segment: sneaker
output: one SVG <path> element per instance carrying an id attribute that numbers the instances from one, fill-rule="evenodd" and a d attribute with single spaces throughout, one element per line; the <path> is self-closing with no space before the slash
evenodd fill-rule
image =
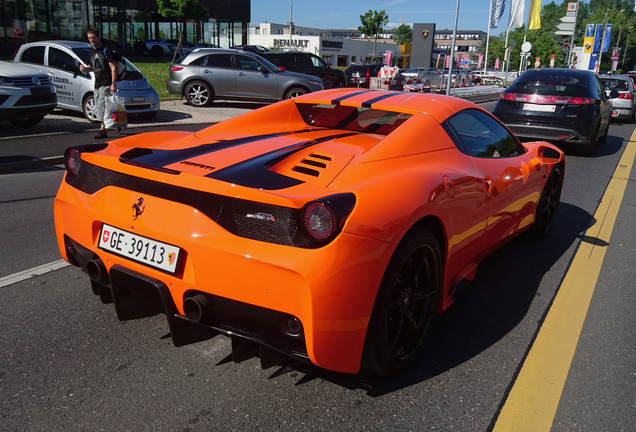
<path id="1" fill-rule="evenodd" d="M 100 129 L 96 135 L 93 137 L 96 139 L 100 139 L 107 138 L 108 136 L 106 130 L 102 129 Z"/>

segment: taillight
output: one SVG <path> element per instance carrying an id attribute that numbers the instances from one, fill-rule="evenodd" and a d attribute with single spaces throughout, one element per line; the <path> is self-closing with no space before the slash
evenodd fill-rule
<path id="1" fill-rule="evenodd" d="M 302 213 L 302 221 L 306 232 L 312 241 L 321 243 L 326 241 L 333 237 L 337 228 L 337 223 L 335 214 L 332 208 L 327 204 L 319 202 L 312 202 L 303 207 Z"/>
<path id="2" fill-rule="evenodd" d="M 67 173 L 72 176 L 76 176 L 79 172 L 81 164 L 81 152 L 76 148 L 71 147 L 66 149 L 64 156 L 64 162 Z"/>
<path id="3" fill-rule="evenodd" d="M 592 98 L 544 95 L 534 94 L 512 93 L 500 93 L 500 99 L 537 104 L 558 104 L 562 105 L 567 104 L 595 104 L 596 100 Z"/>
<path id="4" fill-rule="evenodd" d="M 300 224 L 308 238 L 314 242 L 322 244 L 327 243 L 337 236 L 345 221 L 355 205 L 355 195 L 351 193 L 344 193 L 325 197 L 308 203 L 304 205 L 300 212 Z"/>
<path id="5" fill-rule="evenodd" d="M 278 68 L 282 71 L 287 71 L 287 69 L 285 67 L 281 66 Z"/>
<path id="6" fill-rule="evenodd" d="M 81 166 L 82 162 L 81 153 L 94 152 L 99 151 L 107 147 L 109 145 L 104 143 L 105 144 L 91 144 L 72 147 L 67 148 L 64 154 L 64 163 L 68 176 L 73 177 L 78 176 Z"/>
<path id="7" fill-rule="evenodd" d="M 633 99 L 633 95 L 630 93 L 623 93 L 619 94 L 619 99 L 625 99 L 629 100 Z"/>
<path id="8" fill-rule="evenodd" d="M 184 69 L 183 67 L 177 66 L 171 66 L 169 71 L 172 72 L 180 71 Z"/>

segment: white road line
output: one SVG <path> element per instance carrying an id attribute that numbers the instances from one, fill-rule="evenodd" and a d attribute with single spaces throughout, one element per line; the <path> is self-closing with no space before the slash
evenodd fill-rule
<path id="1" fill-rule="evenodd" d="M 10 275 L 0 278 L 0 289 L 10 285 L 38 276 L 69 266 L 67 262 L 62 259 L 46 264 L 30 269 Z"/>

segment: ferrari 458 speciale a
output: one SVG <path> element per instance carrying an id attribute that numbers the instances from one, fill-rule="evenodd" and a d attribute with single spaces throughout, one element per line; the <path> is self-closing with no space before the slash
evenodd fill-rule
<path id="1" fill-rule="evenodd" d="M 113 302 L 119 319 L 127 320 L 165 313 L 175 346 L 201 341 L 220 333 L 231 337 L 235 360 L 255 346 L 264 365 L 288 356 L 334 371 L 356 373 L 362 369 L 389 376 L 408 369 L 421 349 L 436 315 L 453 303 L 456 283 L 473 277 L 480 259 L 525 230 L 544 235 L 553 223 L 559 202 L 564 172 L 564 153 L 547 142 L 521 143 L 503 124 L 477 105 L 461 99 L 439 95 L 335 88 L 275 103 L 196 132 L 153 132 L 67 149 L 66 172 L 55 201 L 55 224 L 61 254 L 70 263 L 86 270 L 94 292 L 105 302 Z"/>

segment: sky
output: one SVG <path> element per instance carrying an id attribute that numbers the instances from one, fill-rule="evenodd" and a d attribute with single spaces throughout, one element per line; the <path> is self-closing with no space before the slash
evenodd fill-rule
<path id="1" fill-rule="evenodd" d="M 347 0 L 292 0 L 292 20 L 295 25 L 322 29 L 337 28 L 356 28 L 361 25 L 360 16 L 370 10 L 385 10 L 389 17 L 389 27 L 394 23 L 396 27 L 401 23 L 436 23 L 436 28 L 453 30 L 457 0 L 365 0 L 361 1 Z M 460 0 L 458 20 L 458 30 L 482 30 L 487 32 L 490 0 Z M 282 24 L 289 24 L 290 12 L 290 0 L 251 0 L 251 24 L 266 22 Z M 505 0 L 505 10 L 497 28 L 491 30 L 491 34 L 497 35 L 506 31 L 511 0 Z M 524 21 L 526 23 L 530 0 L 526 0 Z M 542 0 L 542 5 L 553 1 L 560 5 L 562 0 Z"/>

